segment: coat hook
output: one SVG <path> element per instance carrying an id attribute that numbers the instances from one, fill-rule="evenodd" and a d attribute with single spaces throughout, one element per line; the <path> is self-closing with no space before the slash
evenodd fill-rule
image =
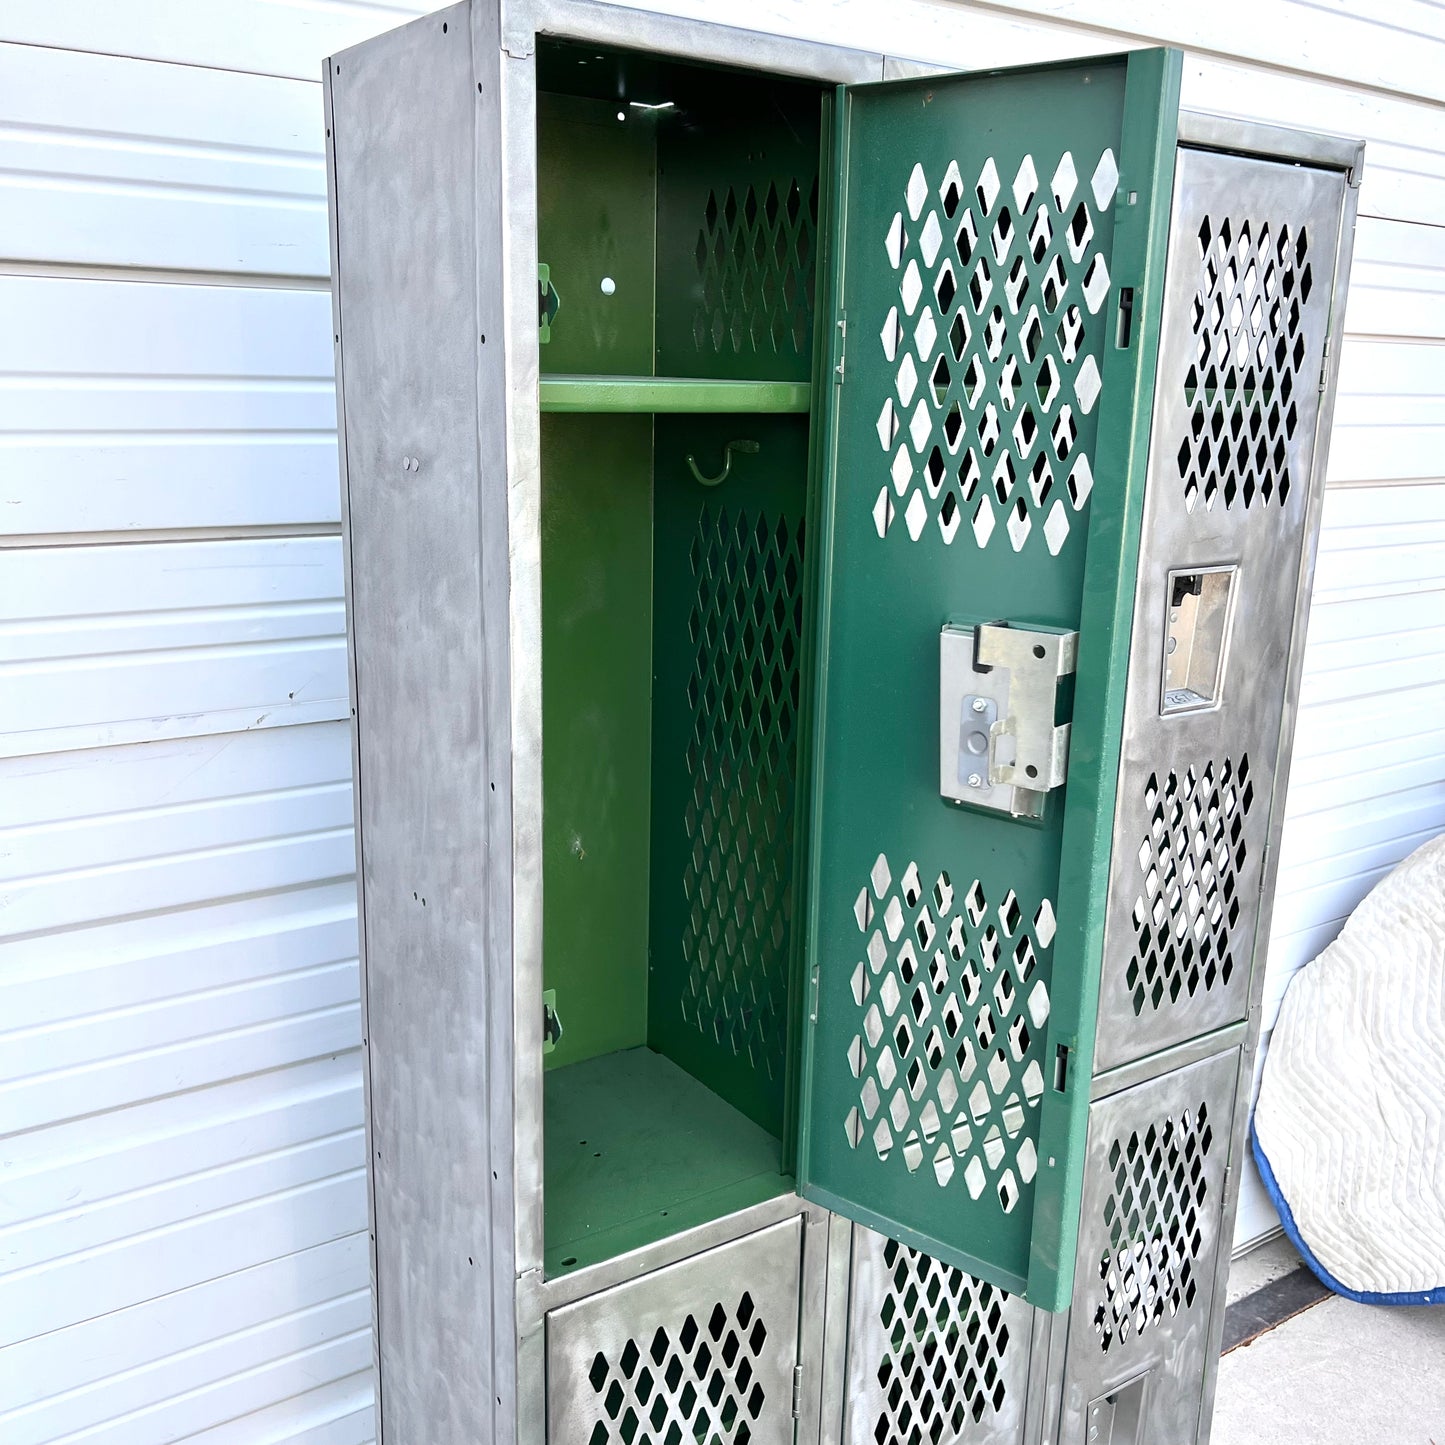
<path id="1" fill-rule="evenodd" d="M 727 478 L 731 469 L 734 451 L 749 454 L 757 454 L 760 450 L 760 444 L 755 441 L 743 439 L 731 441 L 724 446 L 724 462 L 721 472 L 713 477 L 704 476 L 698 467 L 693 454 L 687 454 L 686 461 L 696 481 L 700 484 L 707 487 L 717 486 Z"/>

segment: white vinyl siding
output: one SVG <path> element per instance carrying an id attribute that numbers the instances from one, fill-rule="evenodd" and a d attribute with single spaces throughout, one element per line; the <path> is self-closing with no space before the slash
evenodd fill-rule
<path id="1" fill-rule="evenodd" d="M 352 847 L 319 67 L 322 56 L 437 5 L 326 0 L 8 0 L 0 16 L 0 680 L 0 1439 L 15 1445 L 161 1445 L 182 1440 L 217 1445 L 366 1445 L 373 1433 Z M 1186 106 L 1365 138 L 1369 144 L 1321 555 L 1266 997 L 1268 1029 L 1289 976 L 1325 944 L 1371 884 L 1445 819 L 1445 9 L 1424 0 L 1234 0 L 1206 7 L 1104 0 L 935 4 L 920 0 L 737 0 L 728 21 L 970 69 L 1163 42 L 1186 46 Z M 1246 1182 L 1239 1238 L 1267 1232 L 1274 1217 L 1254 1181 Z M 714 0 L 673 0 L 657 8 L 716 21 Z"/>

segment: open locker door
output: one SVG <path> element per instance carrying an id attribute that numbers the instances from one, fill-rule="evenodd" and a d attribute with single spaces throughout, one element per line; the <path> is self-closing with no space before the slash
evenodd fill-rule
<path id="1" fill-rule="evenodd" d="M 856 87 L 839 92 L 835 192 L 835 344 L 822 456 L 806 963 L 809 979 L 797 1166 L 804 1195 L 1051 1310 L 1066 1307 L 1072 1282 L 1122 711 L 1177 121 L 1178 53 L 1147 51 L 1083 62 Z"/>

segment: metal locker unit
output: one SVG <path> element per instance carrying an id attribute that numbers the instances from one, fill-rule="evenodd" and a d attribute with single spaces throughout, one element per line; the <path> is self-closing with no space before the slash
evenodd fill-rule
<path id="1" fill-rule="evenodd" d="M 473 0 L 333 58 L 326 73 L 362 932 L 380 1437 L 635 1445 L 799 1439 L 896 1444 L 1205 1438 L 1257 996 L 1313 553 L 1360 148 L 1178 113 L 1179 57 L 1163 50 L 976 75 L 909 76 L 904 62 L 569 0 Z"/>

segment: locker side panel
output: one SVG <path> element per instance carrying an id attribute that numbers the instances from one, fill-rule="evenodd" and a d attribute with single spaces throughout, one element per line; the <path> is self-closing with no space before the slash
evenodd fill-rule
<path id="1" fill-rule="evenodd" d="M 347 584 L 353 659 L 358 837 L 365 994 L 381 1439 L 507 1440 L 513 1396 L 511 1131 L 494 1131 L 495 1078 L 511 1076 L 511 849 L 506 467 L 502 426 L 482 423 L 504 411 L 502 345 L 478 346 L 479 335 L 502 328 L 478 309 L 478 290 L 500 305 L 500 156 L 496 149 L 500 51 L 481 10 L 476 50 L 466 5 L 421 20 L 328 62 Z"/>

